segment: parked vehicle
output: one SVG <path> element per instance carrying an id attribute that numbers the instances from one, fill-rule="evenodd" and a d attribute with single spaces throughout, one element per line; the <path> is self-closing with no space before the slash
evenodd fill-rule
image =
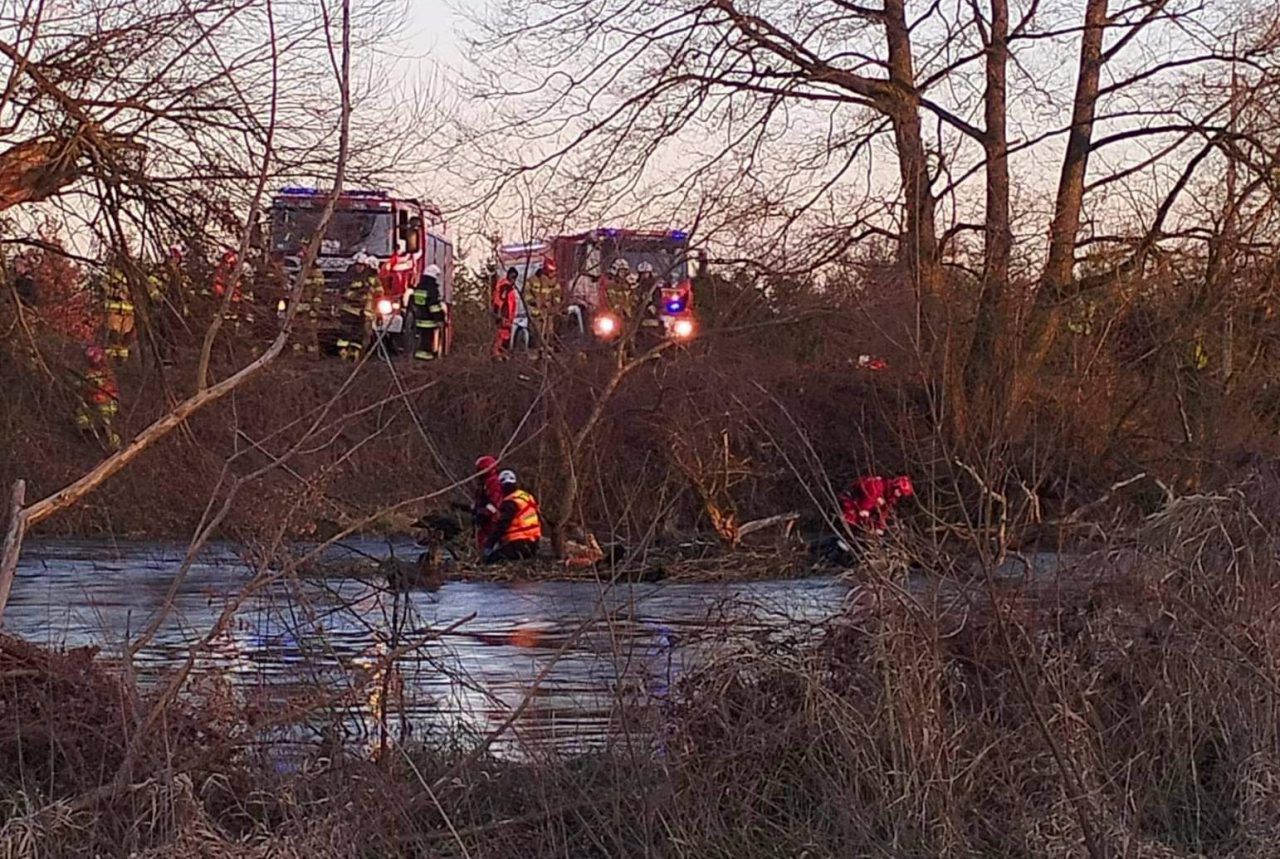
<path id="1" fill-rule="evenodd" d="M 316 267 L 323 277 L 324 287 L 318 323 L 321 345 L 333 352 L 337 337 L 341 296 L 351 280 L 356 256 L 362 253 L 376 258 L 382 293 L 376 309 L 375 331 L 394 352 L 412 353 L 415 334 L 411 294 L 427 265 L 436 265 L 441 273 L 440 283 L 446 314 L 443 352 L 448 353 L 453 339 L 452 310 L 455 266 L 453 245 L 447 235 L 445 219 L 436 205 L 378 190 L 343 191 L 320 244 Z M 284 188 L 272 201 L 270 212 L 270 253 L 291 277 L 299 270 L 304 249 L 317 230 L 329 193 L 313 188 Z"/>

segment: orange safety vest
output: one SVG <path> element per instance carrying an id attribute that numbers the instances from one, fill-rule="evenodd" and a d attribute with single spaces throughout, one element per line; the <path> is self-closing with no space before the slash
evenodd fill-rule
<path id="1" fill-rule="evenodd" d="M 537 503 L 533 496 L 523 490 L 516 490 L 503 498 L 504 502 L 511 501 L 516 505 L 517 511 L 501 540 L 503 545 L 519 541 L 540 541 L 542 528 Z"/>

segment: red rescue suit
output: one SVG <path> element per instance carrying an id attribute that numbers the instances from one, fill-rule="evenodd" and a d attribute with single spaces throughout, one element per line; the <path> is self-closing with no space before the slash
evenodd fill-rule
<path id="1" fill-rule="evenodd" d="M 519 306 L 517 292 L 514 284 L 505 278 L 496 285 L 494 299 L 494 309 L 498 317 L 493 348 L 493 355 L 503 355 L 509 347 Z"/>
<path id="2" fill-rule="evenodd" d="M 915 494 L 910 478 L 903 476 L 888 480 L 878 475 L 868 475 L 859 478 L 844 492 L 838 496 L 844 520 L 851 528 L 866 530 L 876 534 L 884 533 L 893 510 L 900 499 Z"/>
<path id="3" fill-rule="evenodd" d="M 497 475 L 497 460 L 490 456 L 483 456 L 476 461 L 476 468 L 483 470 L 473 501 L 473 520 L 475 524 L 475 536 L 477 549 L 483 551 L 493 533 L 499 509 L 504 497 Z"/>

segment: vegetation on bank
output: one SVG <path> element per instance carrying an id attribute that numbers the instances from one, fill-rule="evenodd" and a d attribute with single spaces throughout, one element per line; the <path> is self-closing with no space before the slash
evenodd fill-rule
<path id="1" fill-rule="evenodd" d="M 1179 499 L 1135 534 L 1081 560 L 1061 579 L 938 588 L 908 596 L 900 587 L 904 557 L 884 555 L 863 569 L 861 588 L 839 616 L 813 630 L 783 631 L 715 651 L 680 680 L 669 696 L 618 716 L 619 734 L 601 751 L 564 758 L 529 748 L 520 763 L 494 757 L 488 745 L 495 736 L 421 735 L 372 756 L 340 741 L 312 748 L 286 768 L 254 738 L 287 719 L 339 718 L 381 676 L 362 674 L 340 701 L 300 689 L 298 706 L 259 710 L 216 681 L 175 698 L 137 688 L 90 653 L 54 654 L 12 639 L 0 639 L 0 855 L 9 856 L 576 856 L 1012 856 L 1265 857 L 1280 836 L 1280 752 L 1275 715 L 1280 678 L 1271 655 L 1280 645 L 1275 522 L 1280 512 L 1280 473 L 1273 464 L 1215 494 Z"/>

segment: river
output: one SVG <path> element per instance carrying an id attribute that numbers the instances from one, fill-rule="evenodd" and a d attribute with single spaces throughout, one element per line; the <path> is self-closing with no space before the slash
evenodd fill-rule
<path id="1" fill-rule="evenodd" d="M 479 737 L 510 721 L 494 750 L 512 757 L 589 749 L 623 736 L 630 720 L 657 712 L 673 680 L 710 651 L 736 641 L 805 629 L 837 612 L 849 588 L 834 578 L 736 583 L 448 582 L 437 590 L 394 595 L 375 581 L 335 577 L 292 583 L 279 579 L 249 595 L 226 630 L 200 653 L 189 681 L 193 689 L 219 688 L 266 714 L 300 698 L 332 698 L 334 703 L 281 730 L 274 741 L 311 744 L 338 731 L 349 741 L 372 743 L 382 734 L 375 714 L 386 713 L 391 736 L 448 742 Z M 186 546 L 72 541 L 32 541 L 25 548 L 5 620 L 6 631 L 53 647 L 100 646 L 107 656 L 119 656 L 124 640 L 144 628 L 165 600 Z M 158 633 L 134 658 L 137 675 L 144 686 L 163 679 L 188 658 L 192 644 L 205 638 L 226 606 L 254 577 L 232 545 L 209 547 L 192 567 Z M 386 555 L 388 545 L 370 542 L 350 547 L 357 552 Z"/>

